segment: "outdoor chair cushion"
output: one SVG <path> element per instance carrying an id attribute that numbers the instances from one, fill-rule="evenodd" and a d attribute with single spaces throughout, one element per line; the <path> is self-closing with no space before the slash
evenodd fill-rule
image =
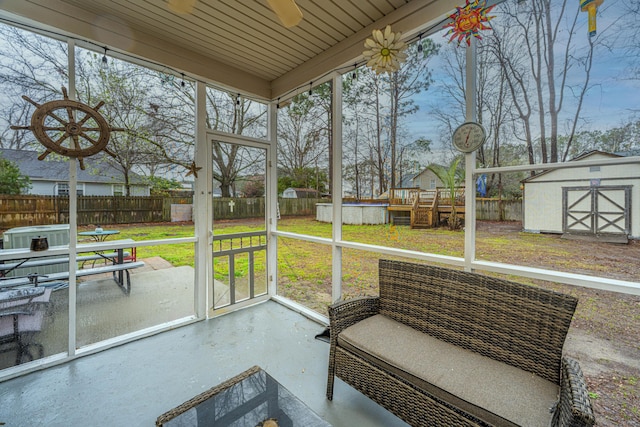
<path id="1" fill-rule="evenodd" d="M 444 401 L 449 402 L 486 422 L 496 425 L 547 426 L 551 424 L 553 409 L 558 400 L 559 387 L 552 382 L 520 369 L 437 339 L 382 315 L 374 315 L 343 330 L 338 337 L 339 345 L 370 360 L 372 356 L 378 365 Z"/>

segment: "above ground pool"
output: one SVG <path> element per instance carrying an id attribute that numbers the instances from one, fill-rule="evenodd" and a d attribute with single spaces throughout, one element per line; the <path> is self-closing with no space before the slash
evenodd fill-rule
<path id="1" fill-rule="evenodd" d="M 384 203 L 378 204 L 343 204 L 342 209 L 343 224 L 361 225 L 366 224 L 384 224 L 388 223 L 388 212 L 387 210 L 388 204 Z M 332 223 L 332 219 L 333 210 L 332 203 L 316 203 L 316 221 Z"/>

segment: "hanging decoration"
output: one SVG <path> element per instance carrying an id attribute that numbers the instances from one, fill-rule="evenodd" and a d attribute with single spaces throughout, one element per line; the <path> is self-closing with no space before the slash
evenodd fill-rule
<path id="1" fill-rule="evenodd" d="M 456 12 L 449 16 L 452 21 L 446 24 L 443 28 L 450 28 L 444 37 L 451 35 L 449 42 L 457 38 L 458 46 L 464 39 L 469 46 L 470 44 L 471 36 L 481 40 L 482 38 L 479 33 L 482 30 L 490 30 L 491 28 L 487 23 L 496 16 L 486 16 L 495 6 L 486 7 L 486 0 L 466 0 L 466 5 L 462 7 L 456 7 Z"/>
<path id="2" fill-rule="evenodd" d="M 588 33 L 590 37 L 596 36 L 596 16 L 598 7 L 603 4 L 604 0 L 580 0 L 580 7 L 582 12 L 588 12 Z"/>
<path id="3" fill-rule="evenodd" d="M 202 167 L 197 167 L 195 162 L 196 161 L 192 162 L 190 166 L 188 167 L 187 168 L 189 172 L 187 172 L 186 176 L 192 175 L 196 178 L 198 178 L 198 171 L 202 169 Z"/>
<path id="4" fill-rule="evenodd" d="M 391 27 L 387 25 L 384 31 L 376 29 L 372 31 L 372 38 L 367 38 L 364 44 L 366 49 L 362 54 L 367 61 L 366 65 L 378 74 L 385 72 L 390 74 L 398 70 L 403 62 L 406 60 L 407 56 L 404 52 L 407 46 L 404 42 L 400 41 L 402 34 L 399 32 L 395 33 L 391 31 Z"/>
<path id="5" fill-rule="evenodd" d="M 25 95 L 21 97 L 36 107 L 31 119 L 31 126 L 10 126 L 14 130 L 31 130 L 36 138 L 47 150 L 39 156 L 37 160 L 43 160 L 53 152 L 71 158 L 78 158 L 81 170 L 85 169 L 83 159 L 103 151 L 115 158 L 115 154 L 106 148 L 112 131 L 125 131 L 121 128 L 111 128 L 103 116 L 97 111 L 105 104 L 102 100 L 93 108 L 83 103 L 69 99 L 66 88 L 62 86 L 63 100 L 50 101 L 40 105 Z"/>

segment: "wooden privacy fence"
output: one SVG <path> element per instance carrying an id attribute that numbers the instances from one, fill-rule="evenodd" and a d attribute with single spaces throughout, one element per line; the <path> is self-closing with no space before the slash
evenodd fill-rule
<path id="1" fill-rule="evenodd" d="M 214 219 L 255 218 L 264 217 L 265 213 L 264 198 L 213 198 Z M 489 198 L 477 198 L 476 203 L 477 220 L 510 221 L 522 221 L 522 200 L 508 200 Z M 331 203 L 331 199 L 309 198 L 278 198 L 278 205 L 280 216 L 316 216 L 316 203 Z M 360 200 L 344 198 L 342 203 L 376 204 L 385 203 L 387 200 L 374 199 Z"/>
<path id="2" fill-rule="evenodd" d="M 11 227 L 58 223 L 59 203 L 60 198 L 56 197 L 33 196 L 11 195 L 0 195 L 0 228 L 11 228 Z"/>
<path id="3" fill-rule="evenodd" d="M 479 220 L 504 221 L 522 221 L 523 216 L 522 207 L 522 200 L 508 200 L 492 198 L 476 198 L 476 219 Z"/>
<path id="4" fill-rule="evenodd" d="M 192 197 L 172 197 L 152 196 L 148 197 L 108 196 L 78 196 L 78 225 L 94 225 L 157 222 L 171 222 L 171 205 L 192 203 Z M 14 227 L 65 223 L 69 222 L 69 197 L 57 196 L 23 195 L 0 195 L 0 230 Z M 225 219 L 265 217 L 264 198 L 213 198 L 214 219 Z M 325 199 L 279 199 L 279 210 L 281 215 L 315 215 L 315 204 Z"/>
<path id="5" fill-rule="evenodd" d="M 160 196 L 140 197 L 114 196 L 78 196 L 78 225 L 93 225 L 159 222 L 171 222 L 171 204 L 192 204 L 192 197 L 164 197 Z M 69 219 L 69 197 L 28 195 L 0 195 L 0 230 L 21 226 L 68 223 Z M 264 198 L 213 198 L 214 219 L 260 218 L 265 216 Z M 509 221 L 522 221 L 522 202 L 518 200 L 506 200 L 477 198 L 476 203 L 477 220 Z M 307 199 L 279 198 L 278 203 L 280 216 L 315 216 L 317 203 L 330 203 L 330 199 L 311 198 Z"/>
<path id="6" fill-rule="evenodd" d="M 214 219 L 252 218 L 265 217 L 265 207 L 264 198 L 214 198 L 213 203 Z M 315 216 L 317 203 L 330 201 L 330 199 L 310 198 L 278 198 L 278 208 L 281 216 Z"/>
<path id="7" fill-rule="evenodd" d="M 278 202 L 280 215 L 282 216 L 299 215 L 310 215 L 315 216 L 316 212 L 316 203 L 324 203 L 331 202 L 331 199 L 309 198 L 303 198 L 299 199 L 291 198 L 279 198 Z"/>
<path id="8" fill-rule="evenodd" d="M 191 203 L 191 197 L 163 197 L 159 196 L 143 197 L 115 196 L 77 196 L 78 225 L 92 225 L 171 221 L 171 204 L 178 204 Z M 0 228 L 4 229 L 13 227 L 65 223 L 69 223 L 69 198 L 60 196 L 16 195 L 0 195 Z"/>

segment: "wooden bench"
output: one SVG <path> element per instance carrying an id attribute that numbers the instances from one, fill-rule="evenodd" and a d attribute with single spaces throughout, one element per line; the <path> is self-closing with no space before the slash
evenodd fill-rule
<path id="1" fill-rule="evenodd" d="M 53 257 L 49 258 L 45 258 L 15 262 L 0 264 L 0 271 L 8 272 L 16 268 L 23 268 L 43 266 L 66 263 L 69 263 L 69 257 Z M 76 262 L 82 262 L 99 260 L 103 259 L 108 260 L 112 260 L 118 258 L 118 252 L 107 252 L 105 253 L 100 253 L 89 255 L 81 255 L 76 257 Z M 130 255 L 130 252 L 123 252 L 123 256 L 126 260 Z"/>
<path id="2" fill-rule="evenodd" d="M 330 325 L 330 345 L 327 398 L 333 400 L 334 377 L 338 377 L 410 424 L 417 426 L 482 426 L 491 425 L 520 426 L 592 426 L 595 422 L 584 378 L 577 361 L 562 355 L 563 346 L 577 302 L 572 296 L 474 273 L 398 261 L 380 260 L 379 267 L 380 296 L 343 301 L 329 307 Z"/>

